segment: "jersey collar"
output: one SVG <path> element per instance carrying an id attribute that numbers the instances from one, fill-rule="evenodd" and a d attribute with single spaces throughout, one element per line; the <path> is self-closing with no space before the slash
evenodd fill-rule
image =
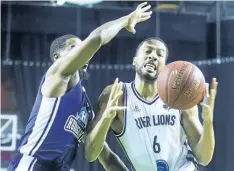
<path id="1" fill-rule="evenodd" d="M 143 102 L 149 105 L 153 104 L 159 97 L 157 93 L 156 96 L 151 100 L 150 101 L 143 98 L 142 98 L 138 92 L 135 87 L 135 82 L 133 82 L 135 81 L 131 82 L 131 85 L 133 92 L 138 99 Z"/>

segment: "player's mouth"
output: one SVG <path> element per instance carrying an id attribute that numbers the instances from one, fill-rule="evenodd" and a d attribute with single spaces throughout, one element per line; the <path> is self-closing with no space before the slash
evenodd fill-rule
<path id="1" fill-rule="evenodd" d="M 144 69 L 145 68 L 149 71 L 154 72 L 152 71 L 156 71 L 156 65 L 155 65 L 151 63 L 147 63 L 144 65 Z"/>

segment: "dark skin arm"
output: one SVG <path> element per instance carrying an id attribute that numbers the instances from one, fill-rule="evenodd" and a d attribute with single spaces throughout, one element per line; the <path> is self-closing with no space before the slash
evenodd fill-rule
<path id="1" fill-rule="evenodd" d="M 89 161 L 93 161 L 97 159 L 103 148 L 106 138 L 108 132 L 112 123 L 116 118 L 117 112 L 125 109 L 125 107 L 117 106 L 118 100 L 122 95 L 122 85 L 116 80 L 113 86 L 107 86 L 103 91 L 98 100 L 96 114 L 96 116 L 93 121 L 90 122 L 85 137 L 85 155 L 87 160 Z"/>
<path id="2" fill-rule="evenodd" d="M 122 95 L 122 87 L 115 83 L 112 87 L 110 93 L 110 87 L 105 89 L 98 101 L 98 109 L 96 112 L 96 117 L 93 122 L 91 122 L 86 135 L 85 138 L 85 155 L 88 161 L 92 161 L 96 160 L 99 155 L 103 149 L 103 148 L 106 138 L 107 133 L 111 125 L 115 117 L 116 119 L 117 112 L 122 110 L 125 108 L 117 106 L 118 104 L 118 100 Z M 133 33 L 135 33 L 135 29 L 134 28 L 137 23 L 144 21 L 149 19 L 152 13 L 151 11 L 147 12 L 148 9 L 150 9 L 150 6 L 144 6 L 148 3 L 142 3 L 136 8 L 137 9 L 128 15 L 128 20 L 126 26 L 125 26 L 127 30 Z M 103 32 L 104 36 L 108 32 Z"/>
<path id="3" fill-rule="evenodd" d="M 135 32 L 134 28 L 137 23 L 144 21 L 149 19 L 152 12 L 147 12 L 148 9 L 150 9 L 150 6 L 146 6 L 147 3 L 141 3 L 137 9 L 128 15 L 115 20 L 104 24 L 93 31 L 90 34 L 84 41 L 80 42 L 74 38 L 67 40 L 66 44 L 70 46 L 71 45 L 75 45 L 66 55 L 59 58 L 53 64 L 48 70 L 47 72 L 45 81 L 42 86 L 42 92 L 43 96 L 48 97 L 58 97 L 64 95 L 67 89 L 68 83 L 70 79 L 75 73 L 79 69 L 85 65 L 93 56 L 99 49 L 102 45 L 106 44 L 114 38 L 118 34 L 121 29 L 125 28 L 129 31 L 133 33 Z M 79 78 L 76 79 L 79 80 Z"/>
<path id="4" fill-rule="evenodd" d="M 101 164 L 102 164 L 106 171 L 128 171 L 127 167 L 124 164 L 120 158 L 113 152 L 112 151 L 105 142 L 103 149 L 98 158 Z"/>
<path id="5" fill-rule="evenodd" d="M 190 109 L 182 111 L 183 117 L 182 121 L 183 123 L 186 134 L 191 145 L 191 147 L 196 158 L 199 163 L 205 166 L 209 164 L 212 159 L 214 151 L 215 143 L 215 139 L 213 125 L 213 115 L 215 100 L 217 89 L 217 85 L 218 83 L 214 77 L 211 84 L 210 94 L 208 88 L 207 89 L 207 96 L 206 94 L 207 101 L 204 103 L 202 103 L 203 110 L 202 113 L 203 123 L 203 127 L 201 124 L 199 118 L 198 107 L 196 106 Z"/>

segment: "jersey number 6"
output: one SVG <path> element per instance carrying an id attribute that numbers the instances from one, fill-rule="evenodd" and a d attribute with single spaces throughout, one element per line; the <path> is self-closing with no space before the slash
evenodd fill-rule
<path id="1" fill-rule="evenodd" d="M 154 136 L 153 147 L 153 149 L 155 153 L 159 153 L 161 150 L 160 144 L 157 142 L 157 136 Z"/>

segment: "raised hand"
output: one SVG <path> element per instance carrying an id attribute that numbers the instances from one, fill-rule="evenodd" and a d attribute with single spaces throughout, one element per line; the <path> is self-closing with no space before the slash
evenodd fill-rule
<path id="1" fill-rule="evenodd" d="M 112 119 L 114 119 L 117 113 L 117 111 L 125 110 L 127 108 L 124 106 L 118 106 L 118 101 L 120 97 L 121 97 L 123 93 L 122 88 L 122 84 L 117 81 L 119 81 L 117 77 L 113 85 L 112 86 L 108 102 L 106 108 L 104 112 L 105 117 Z"/>
<path id="2" fill-rule="evenodd" d="M 211 84 L 210 92 L 209 93 L 209 88 L 207 88 L 206 94 L 206 98 L 204 102 L 202 103 L 201 104 L 203 112 L 202 111 L 202 116 L 204 121 L 213 122 L 213 114 L 215 102 L 216 95 L 217 91 L 217 87 L 218 83 L 216 80 L 216 78 L 213 78 Z M 209 86 L 208 84 L 207 86 Z"/>
<path id="3" fill-rule="evenodd" d="M 151 6 L 146 4 L 148 3 L 146 2 L 139 4 L 136 9 L 136 10 L 129 14 L 128 17 L 128 26 L 127 24 L 126 29 L 130 32 L 134 34 L 136 33 L 135 26 L 137 23 L 142 22 L 147 20 L 151 17 L 152 11 L 148 11 L 151 7 Z"/>

